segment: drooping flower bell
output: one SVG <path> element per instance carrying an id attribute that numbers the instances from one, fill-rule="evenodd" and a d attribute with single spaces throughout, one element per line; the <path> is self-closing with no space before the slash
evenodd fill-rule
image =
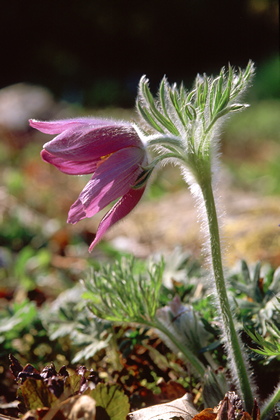
<path id="1" fill-rule="evenodd" d="M 143 194 L 146 186 L 146 182 L 138 182 L 143 172 L 143 167 L 148 164 L 147 154 L 144 146 L 132 124 L 112 120 L 89 118 L 78 118 L 46 122 L 33 120 L 29 121 L 31 126 L 44 133 L 51 134 L 58 134 L 55 138 L 44 145 L 41 154 L 43 160 L 53 165 L 66 174 L 75 175 L 93 174 L 90 180 L 80 194 L 78 198 L 71 207 L 68 216 L 68 223 L 74 224 L 85 218 L 93 216 L 112 202 L 119 199 L 103 218 L 100 223 L 94 239 L 90 246 L 89 251 L 96 245 L 111 226 L 124 217 L 136 206 Z"/>

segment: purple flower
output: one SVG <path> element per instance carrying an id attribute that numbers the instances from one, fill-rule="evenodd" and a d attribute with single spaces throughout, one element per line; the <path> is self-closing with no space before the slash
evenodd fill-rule
<path id="1" fill-rule="evenodd" d="M 100 223 L 94 239 L 90 246 L 89 251 L 97 244 L 108 229 L 115 223 L 124 217 L 137 205 L 145 190 L 145 184 L 138 188 L 134 188 L 143 170 L 143 166 L 147 165 L 148 161 L 145 148 L 137 133 L 131 124 L 103 119 L 87 118 L 72 119 L 47 122 L 29 120 L 31 126 L 44 133 L 57 135 L 54 139 L 45 144 L 41 154 L 43 160 L 53 165 L 66 174 L 75 175 L 93 174 L 90 180 L 80 194 L 75 203 L 71 206 L 68 216 L 68 223 L 76 223 L 84 218 L 93 216 L 113 201 L 119 199 L 103 218 Z"/>

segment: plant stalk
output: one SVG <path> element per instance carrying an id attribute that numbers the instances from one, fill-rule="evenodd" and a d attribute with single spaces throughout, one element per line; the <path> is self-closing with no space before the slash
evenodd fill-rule
<path id="1" fill-rule="evenodd" d="M 265 419 L 273 409 L 280 400 L 280 384 L 279 384 L 272 395 L 270 397 L 261 408 L 261 417 L 260 415 L 261 420 L 265 420 Z"/>
<path id="2" fill-rule="evenodd" d="M 220 314 L 225 335 L 224 338 L 226 344 L 226 348 L 229 354 L 233 368 L 233 375 L 235 371 L 235 378 L 245 404 L 246 410 L 250 413 L 253 408 L 254 400 L 245 359 L 241 349 L 241 344 L 237 333 L 235 329 L 234 322 L 227 294 L 226 285 L 223 270 L 221 248 L 218 219 L 213 191 L 211 182 L 208 181 L 200 185 L 204 199 L 207 215 L 210 238 L 210 246 L 212 265 L 215 283 L 217 299 Z"/>

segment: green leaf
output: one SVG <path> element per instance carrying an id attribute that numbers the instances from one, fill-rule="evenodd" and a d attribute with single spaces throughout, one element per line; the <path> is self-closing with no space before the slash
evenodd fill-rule
<path id="1" fill-rule="evenodd" d="M 247 328 L 245 327 L 246 332 L 251 338 L 260 348 L 257 349 L 251 348 L 254 352 L 267 357 L 274 356 L 280 356 L 280 345 L 279 340 L 280 336 L 279 335 L 278 341 L 272 339 L 272 341 L 270 342 L 266 340 L 256 331 L 252 332 Z"/>
<path id="2" fill-rule="evenodd" d="M 157 131 L 163 134 L 164 134 L 164 130 L 158 124 L 154 119 L 152 115 L 150 114 L 146 108 L 142 107 L 142 106 L 139 101 L 137 101 L 136 106 L 141 115 L 148 124 Z"/>
<path id="3" fill-rule="evenodd" d="M 153 115 L 162 125 L 170 130 L 175 130 L 175 135 L 179 133 L 178 132 L 172 123 L 171 123 L 169 118 L 165 118 L 157 108 L 153 97 L 151 93 L 149 88 L 148 83 L 144 83 L 143 86 L 143 94 L 148 103 L 150 107 L 150 110 Z"/>
<path id="4" fill-rule="evenodd" d="M 167 89 L 167 85 L 166 87 L 167 81 L 165 77 L 164 77 L 161 82 L 160 84 L 159 93 L 160 103 L 163 111 L 166 116 L 168 117 L 168 113 L 166 103 L 165 96 L 166 98 Z"/>
<path id="5" fill-rule="evenodd" d="M 35 303 L 26 300 L 20 303 L 14 303 L 10 310 L 10 316 L 6 316 L 1 319 L 0 336 L 3 334 L 7 339 L 11 339 L 18 336 L 22 331 L 26 327 L 30 326 L 35 319 L 38 319 L 38 315 L 37 310 Z"/>
<path id="6" fill-rule="evenodd" d="M 171 116 L 167 112 L 165 104 L 165 100 L 164 96 L 170 88 L 170 86 L 168 89 L 166 80 L 162 81 L 160 88 L 159 95 L 160 101 L 162 100 L 163 109 L 161 110 L 159 105 L 154 99 L 151 93 L 149 87 L 147 78 L 141 78 L 139 86 L 139 93 L 140 97 L 136 103 L 142 117 L 154 128 L 161 133 L 165 133 L 163 127 L 168 130 L 171 134 L 176 135 L 180 134 L 172 120 Z M 162 110 L 163 111 L 165 115 L 162 114 Z"/>
<path id="7" fill-rule="evenodd" d="M 169 95 L 173 106 L 176 113 L 184 127 L 185 123 L 186 125 L 186 120 L 183 115 L 184 107 L 184 102 L 182 105 L 182 99 L 179 94 L 177 89 L 176 89 L 174 85 L 173 89 L 170 89 Z M 177 130 L 178 131 L 177 135 L 179 135 L 179 131 Z"/>
<path id="8" fill-rule="evenodd" d="M 108 335 L 108 337 L 104 340 L 100 339 L 99 340 L 92 338 L 93 342 L 86 346 L 76 354 L 72 361 L 72 363 L 76 363 L 81 361 L 82 360 L 87 360 L 91 358 L 98 352 L 103 349 L 107 348 L 112 336 L 113 335 Z"/>
<path id="9" fill-rule="evenodd" d="M 75 363 L 83 359 L 86 360 L 100 350 L 107 347 L 111 337 L 110 330 L 110 324 L 100 319 L 93 315 L 86 305 L 86 301 L 82 297 L 83 289 L 80 284 L 62 293 L 58 297 L 49 307 L 45 306 L 41 313 L 41 317 L 43 324 L 48 332 L 50 339 L 55 340 L 60 337 L 64 337 L 68 336 L 71 341 L 73 353 L 75 350 L 75 356 L 71 362 Z"/>
<path id="10" fill-rule="evenodd" d="M 130 409 L 128 398 L 120 388 L 118 385 L 111 385 L 99 383 L 94 390 L 91 391 L 90 396 L 94 399 L 96 403 L 97 411 L 98 413 L 98 407 L 101 407 L 106 410 L 107 415 L 109 416 L 110 420 L 126 420 L 128 414 Z"/>

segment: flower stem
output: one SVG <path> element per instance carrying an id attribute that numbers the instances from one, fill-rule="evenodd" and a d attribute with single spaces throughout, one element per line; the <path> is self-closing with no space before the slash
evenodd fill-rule
<path id="1" fill-rule="evenodd" d="M 205 203 L 207 215 L 210 238 L 210 247 L 212 264 L 219 310 L 224 331 L 224 341 L 231 360 L 233 374 L 234 376 L 245 403 L 246 409 L 249 413 L 252 411 L 254 401 L 252 391 L 245 359 L 241 349 L 241 344 L 237 333 L 235 329 L 234 322 L 227 294 L 223 270 L 219 229 L 217 213 L 216 208 L 213 191 L 211 183 L 208 179 L 207 182 L 200 184 Z"/>
<path id="2" fill-rule="evenodd" d="M 273 409 L 280 400 L 280 383 L 276 388 L 272 395 L 270 396 L 261 409 L 261 417 L 260 415 L 261 420 L 264 420 Z"/>

